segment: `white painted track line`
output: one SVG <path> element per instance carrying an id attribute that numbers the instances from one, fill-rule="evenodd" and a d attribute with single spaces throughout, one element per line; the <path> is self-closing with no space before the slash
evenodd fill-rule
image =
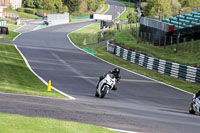
<path id="1" fill-rule="evenodd" d="M 27 66 L 32 73 L 41 80 L 44 84 L 48 86 L 48 83 L 42 78 L 37 74 L 35 73 L 29 64 L 27 60 L 20 50 L 18 48 L 16 44 L 15 47 L 18 51 L 24 60 Z M 59 90 L 52 86 L 52 89 L 61 94 L 67 97 L 72 100 L 75 100 L 75 98 Z"/>
<path id="2" fill-rule="evenodd" d="M 108 129 L 112 131 L 120 132 L 120 133 L 139 133 L 139 132 L 134 132 L 134 131 L 120 130 L 120 129 L 107 128 L 107 127 L 103 127 Z M 141 132 L 140 133 L 141 133 Z"/>

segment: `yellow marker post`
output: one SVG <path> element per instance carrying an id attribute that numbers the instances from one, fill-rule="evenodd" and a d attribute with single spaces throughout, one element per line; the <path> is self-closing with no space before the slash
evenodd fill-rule
<path id="1" fill-rule="evenodd" d="M 51 80 L 49 80 L 47 91 L 51 91 Z"/>

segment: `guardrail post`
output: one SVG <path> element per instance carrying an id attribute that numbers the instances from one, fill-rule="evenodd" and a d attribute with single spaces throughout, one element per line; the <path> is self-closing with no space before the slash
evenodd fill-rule
<path id="1" fill-rule="evenodd" d="M 200 39 L 199 41 L 199 53 L 200 51 Z"/>
<path id="2" fill-rule="evenodd" d="M 186 38 L 184 38 L 184 52 L 186 52 Z"/>
<path id="3" fill-rule="evenodd" d="M 170 43 L 172 50 L 173 48 L 172 46 L 173 42 L 173 37 L 171 35 L 170 39 Z"/>
<path id="4" fill-rule="evenodd" d="M 178 52 L 179 48 L 179 36 L 177 37 L 176 48 L 176 54 Z"/>
<path id="5" fill-rule="evenodd" d="M 161 46 L 161 37 L 159 37 L 159 46 Z"/>
<path id="6" fill-rule="evenodd" d="M 155 35 L 153 33 L 153 46 L 155 42 Z"/>
<path id="7" fill-rule="evenodd" d="M 193 53 L 194 49 L 194 39 L 192 37 L 192 42 L 191 53 Z"/>
<path id="8" fill-rule="evenodd" d="M 149 31 L 149 45 L 151 42 L 151 33 Z"/>
<path id="9" fill-rule="evenodd" d="M 165 36 L 164 39 L 164 50 L 166 48 L 167 38 L 167 36 Z"/>

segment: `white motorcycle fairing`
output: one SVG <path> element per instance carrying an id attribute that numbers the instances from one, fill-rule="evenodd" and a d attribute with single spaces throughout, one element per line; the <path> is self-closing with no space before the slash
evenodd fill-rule
<path id="1" fill-rule="evenodd" d="M 96 94 L 97 97 L 104 98 L 104 97 L 108 92 L 109 94 L 110 89 L 111 91 L 112 89 L 116 84 L 116 79 L 113 74 L 107 74 L 104 79 L 100 81 L 97 87 Z"/>
<path id="2" fill-rule="evenodd" d="M 189 113 L 193 114 L 197 113 L 200 114 L 200 96 L 196 98 L 195 99 L 195 95 L 194 94 L 191 105 L 189 109 Z"/>

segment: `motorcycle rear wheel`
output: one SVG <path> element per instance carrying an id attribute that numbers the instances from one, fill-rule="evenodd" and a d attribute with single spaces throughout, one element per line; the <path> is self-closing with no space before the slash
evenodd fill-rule
<path id="1" fill-rule="evenodd" d="M 193 105 L 191 105 L 189 109 L 189 113 L 191 114 L 195 114 L 195 111 L 193 109 Z"/>
<path id="2" fill-rule="evenodd" d="M 99 97 L 99 95 L 97 91 L 96 90 L 95 96 L 98 97 Z"/>

